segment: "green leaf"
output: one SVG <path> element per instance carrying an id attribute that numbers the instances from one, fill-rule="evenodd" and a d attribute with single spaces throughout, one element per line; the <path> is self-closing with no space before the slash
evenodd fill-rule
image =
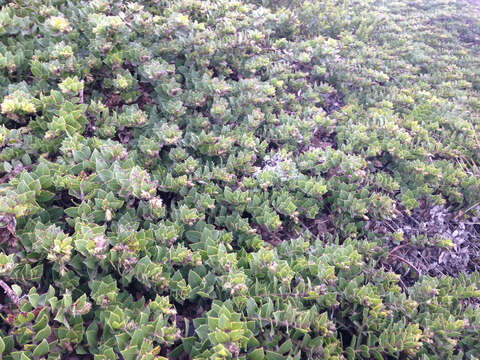
<path id="1" fill-rule="evenodd" d="M 37 200 L 40 202 L 47 202 L 51 200 L 55 197 L 55 193 L 49 192 L 51 191 L 41 190 L 39 194 L 37 196 Z"/>
<path id="2" fill-rule="evenodd" d="M 199 337 L 199 338 L 203 340 L 207 338 L 209 332 L 208 325 L 205 324 L 198 327 L 196 327 L 195 331 Z"/>
<path id="3" fill-rule="evenodd" d="M 122 355 L 125 360 L 133 360 L 136 358 L 138 350 L 137 346 L 131 346 L 121 351 L 121 353 Z"/>
<path id="4" fill-rule="evenodd" d="M 130 339 L 130 335 L 128 333 L 124 332 L 125 333 L 121 333 L 115 336 L 116 341 L 119 348 L 124 348 L 127 344 Z"/>
<path id="5" fill-rule="evenodd" d="M 190 269 L 188 276 L 188 281 L 189 285 L 193 288 L 201 284 L 202 280 L 202 279 L 195 271 L 191 270 Z"/>
<path id="6" fill-rule="evenodd" d="M 169 352 L 169 357 L 173 359 L 175 359 L 177 358 L 185 351 L 184 348 L 183 344 L 181 344 Z"/>
<path id="7" fill-rule="evenodd" d="M 34 293 L 35 294 L 29 294 L 28 297 L 30 304 L 35 308 L 37 307 L 40 299 L 40 297 L 39 295 Z"/>
<path id="8" fill-rule="evenodd" d="M 282 344 L 278 350 L 279 353 L 284 354 L 288 352 L 292 349 L 293 345 L 291 340 L 289 339 Z"/>
<path id="9" fill-rule="evenodd" d="M 5 347 L 5 351 L 8 353 L 12 351 L 14 347 L 14 340 L 13 335 L 11 335 L 3 337 L 2 341 L 4 342 Z"/>
<path id="10" fill-rule="evenodd" d="M 229 335 L 222 331 L 218 330 L 215 333 L 215 339 L 217 343 L 225 343 L 230 339 Z"/>
<path id="11" fill-rule="evenodd" d="M 371 348 L 370 352 L 373 356 L 374 358 L 378 360 L 382 360 L 384 359 L 380 352 L 376 351 L 378 350 L 372 349 Z"/>
<path id="12" fill-rule="evenodd" d="M 248 354 L 248 358 L 251 360 L 263 360 L 265 356 L 265 354 L 263 348 L 259 348 L 254 350 Z"/>
<path id="13" fill-rule="evenodd" d="M 368 358 L 370 357 L 369 349 L 367 345 L 361 345 L 360 348 L 363 357 Z"/>
<path id="14" fill-rule="evenodd" d="M 11 164 L 9 162 L 5 161 L 4 163 L 3 161 L 3 171 L 7 173 L 10 173 L 11 172 L 13 168 Z"/>
<path id="15" fill-rule="evenodd" d="M 355 358 L 355 350 L 351 347 L 347 347 L 345 351 L 347 356 L 347 359 L 350 360 L 354 360 Z"/>
<path id="16" fill-rule="evenodd" d="M 51 334 L 51 329 L 49 325 L 47 324 L 44 328 L 38 331 L 34 339 L 35 342 L 40 342 L 48 338 Z"/>
<path id="17" fill-rule="evenodd" d="M 247 307 L 247 313 L 249 317 L 254 317 L 255 315 L 259 315 L 257 314 L 258 310 L 258 307 L 256 301 L 252 298 L 248 298 L 246 305 Z"/>
<path id="18" fill-rule="evenodd" d="M 306 347 L 310 345 L 311 340 L 312 340 L 310 335 L 307 333 L 308 334 L 304 334 L 301 344 L 302 347 Z"/>
<path id="19" fill-rule="evenodd" d="M 224 314 L 221 314 L 219 318 L 218 319 L 218 327 L 223 330 L 229 328 L 231 329 L 232 328 L 230 323 L 230 319 Z"/>
<path id="20" fill-rule="evenodd" d="M 195 242 L 193 243 L 200 241 L 202 233 L 198 231 L 191 230 L 186 232 L 185 233 L 185 237 L 191 242 Z"/>
<path id="21" fill-rule="evenodd" d="M 33 352 L 33 356 L 36 357 L 40 357 L 48 353 L 49 351 L 49 345 L 46 339 L 44 339 L 35 349 Z"/>
<path id="22" fill-rule="evenodd" d="M 4 341 L 2 337 L 0 335 L 0 355 L 4 352 L 6 347 Z"/>
<path id="23" fill-rule="evenodd" d="M 285 357 L 277 353 L 270 351 L 266 351 L 266 359 L 269 360 L 283 360 L 284 358 Z"/>
<path id="24" fill-rule="evenodd" d="M 11 287 L 14 291 L 17 296 L 20 297 L 22 293 L 22 290 L 18 285 L 14 284 Z"/>
<path id="25" fill-rule="evenodd" d="M 237 330 L 232 330 L 229 335 L 230 335 L 230 337 L 233 342 L 237 342 L 241 340 L 239 339 L 242 339 L 244 335 L 244 331 L 243 329 L 239 329 Z"/>

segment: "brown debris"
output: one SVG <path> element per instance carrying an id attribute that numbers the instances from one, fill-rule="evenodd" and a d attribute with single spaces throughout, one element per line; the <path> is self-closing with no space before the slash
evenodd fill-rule
<path id="1" fill-rule="evenodd" d="M 155 102 L 150 95 L 153 91 L 153 90 L 152 86 L 148 83 L 139 83 L 139 89 L 141 94 L 139 98 L 136 102 L 141 110 L 144 110 L 146 105 L 149 104 L 155 104 Z"/>
<path id="2" fill-rule="evenodd" d="M 121 96 L 117 94 L 111 94 L 107 99 L 105 103 L 106 106 L 111 110 L 116 107 L 121 103 Z"/>
<path id="3" fill-rule="evenodd" d="M 284 241 L 286 241 L 297 238 L 299 235 L 295 229 L 282 227 L 279 231 L 272 231 L 268 230 L 266 226 L 254 223 L 251 227 L 255 229 L 262 239 L 264 241 L 274 246 L 278 246 Z"/>
<path id="4" fill-rule="evenodd" d="M 328 115 L 332 113 L 341 108 L 344 104 L 343 96 L 335 89 L 332 93 L 323 96 L 324 102 L 325 104 L 324 109 Z"/>
<path id="5" fill-rule="evenodd" d="M 20 164 L 17 164 L 12 170 L 5 175 L 1 177 L 0 178 L 0 184 L 7 183 L 13 178 L 20 173 L 25 170 L 31 170 L 32 168 L 32 166 L 30 165 L 24 166 Z"/>
<path id="6" fill-rule="evenodd" d="M 337 148 L 337 144 L 335 139 L 336 135 L 336 133 L 328 133 L 319 129 L 316 129 L 313 133 L 312 140 L 311 138 L 310 146 L 314 148 L 320 148 L 324 150 L 329 147 L 336 149 Z"/>
<path id="7" fill-rule="evenodd" d="M 195 332 L 193 321 L 196 318 L 202 317 L 206 312 L 210 310 L 211 306 L 211 300 L 207 300 L 207 302 L 202 305 L 197 302 L 191 302 L 187 301 L 183 304 L 176 304 L 175 306 L 177 314 L 171 316 L 171 320 L 175 320 L 177 327 L 183 338 L 194 336 Z M 162 356 L 169 357 L 169 353 L 174 349 L 175 345 L 171 347 L 162 347 L 159 355 Z M 191 355 L 184 351 L 176 357 L 176 359 L 183 360 L 192 360 Z M 186 325 L 188 322 L 188 333 L 186 333 Z"/>
<path id="8" fill-rule="evenodd" d="M 15 305 L 18 305 L 20 301 L 20 299 L 10 286 L 7 284 L 2 280 L 0 280 L 0 286 L 4 291 L 6 294 Z"/>
<path id="9" fill-rule="evenodd" d="M 127 144 L 133 137 L 133 130 L 128 128 L 124 128 L 119 130 L 118 130 L 117 134 L 118 138 L 122 144 Z"/>
<path id="10" fill-rule="evenodd" d="M 480 308 L 480 298 L 476 297 L 472 297 L 474 298 L 459 299 L 459 301 L 464 307 L 470 306 L 474 309 Z"/>
<path id="11" fill-rule="evenodd" d="M 334 238 L 336 235 L 336 228 L 332 220 L 331 215 L 323 214 L 316 219 L 302 219 L 302 225 L 305 231 L 307 230 L 316 237 L 324 238 L 325 234 L 331 234 Z"/>
<path id="12" fill-rule="evenodd" d="M 90 113 L 86 113 L 86 117 L 88 121 L 87 125 L 86 125 L 84 134 L 82 134 L 86 137 L 90 137 L 94 136 L 96 129 L 96 116 Z"/>
<path id="13" fill-rule="evenodd" d="M 209 311 L 211 307 L 211 302 L 209 299 L 203 306 L 198 303 L 194 302 L 194 303 L 187 301 L 183 304 L 178 304 L 175 306 L 177 313 L 174 317 L 177 323 L 178 328 L 183 331 L 186 329 L 185 322 L 189 321 L 189 334 L 184 334 L 185 337 L 192 336 L 194 332 L 193 319 L 203 316 L 205 312 Z"/>
<path id="14" fill-rule="evenodd" d="M 386 263 L 395 271 L 404 277 L 409 276 L 413 270 L 419 274 L 414 275 L 414 279 L 421 275 L 440 276 L 444 275 L 455 276 L 460 273 L 468 274 L 480 270 L 480 214 L 467 219 L 459 217 L 451 210 L 443 206 L 434 206 L 430 208 L 422 206 L 410 215 L 404 213 L 394 221 L 384 221 L 385 226 L 371 225 L 372 229 L 378 228 L 389 229 L 385 233 L 390 235 L 389 245 L 390 251 Z M 401 245 L 394 246 L 393 233 L 403 233 L 403 241 Z M 438 240 L 451 240 L 452 246 L 448 248 L 438 246 Z M 427 239 L 425 244 L 417 244 L 414 239 L 423 236 Z M 475 209 L 480 213 L 480 205 Z"/>
<path id="15" fill-rule="evenodd" d="M 3 212 L 0 216 L 0 244 L 7 244 L 7 247 L 11 249 L 16 249 L 17 240 L 16 233 L 15 228 L 16 230 L 16 221 L 15 216 Z"/>

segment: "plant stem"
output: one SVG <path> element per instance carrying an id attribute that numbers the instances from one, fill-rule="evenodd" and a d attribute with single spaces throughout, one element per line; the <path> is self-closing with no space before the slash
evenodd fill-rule
<path id="1" fill-rule="evenodd" d="M 18 307 L 20 300 L 20 299 L 9 285 L 2 280 L 0 280 L 0 287 L 2 287 L 4 291 L 13 303 L 17 305 Z"/>

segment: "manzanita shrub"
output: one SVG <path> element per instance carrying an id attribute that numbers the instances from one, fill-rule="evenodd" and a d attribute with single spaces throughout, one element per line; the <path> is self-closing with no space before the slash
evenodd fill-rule
<path id="1" fill-rule="evenodd" d="M 393 251 L 419 241 L 402 235 L 401 224 L 416 211 L 442 205 L 464 220 L 477 216 L 480 195 L 479 147 L 480 101 L 480 10 L 462 0 L 333 0 L 311 1 L 152 0 L 136 1 L 86 0 L 0 0 L 0 273 L 1 299 L 0 352 L 4 359 L 255 359 L 479 359 L 480 351 L 480 281 L 474 265 L 469 273 L 432 277 Z M 449 239 L 425 237 L 421 246 L 454 246 Z M 391 262 L 403 259 L 406 272 L 397 273 Z"/>

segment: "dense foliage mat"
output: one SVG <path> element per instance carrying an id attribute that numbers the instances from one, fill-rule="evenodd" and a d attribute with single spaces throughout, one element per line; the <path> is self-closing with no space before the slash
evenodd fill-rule
<path id="1" fill-rule="evenodd" d="M 460 0 L 336 0 L 306 1 L 155 0 L 145 1 L 18 0 L 0 2 L 0 352 L 5 359 L 269 359 L 478 359 L 480 355 L 480 171 L 477 165 L 480 160 L 480 11 L 475 4 Z"/>

